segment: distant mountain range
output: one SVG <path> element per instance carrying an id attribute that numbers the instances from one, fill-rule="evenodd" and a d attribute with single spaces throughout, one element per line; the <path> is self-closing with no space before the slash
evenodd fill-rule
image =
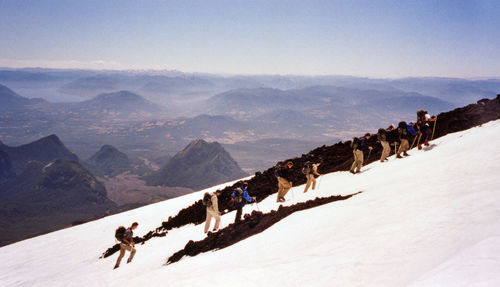
<path id="1" fill-rule="evenodd" d="M 241 169 L 238 165 L 218 142 L 208 143 L 203 140 L 196 140 L 192 142 L 183 150 L 176 155 L 165 165 L 157 172 L 150 176 L 146 177 L 147 182 L 152 185 L 177 186 L 182 186 L 191 188 L 197 190 L 224 182 L 241 178 L 247 175 Z"/>
<path id="2" fill-rule="evenodd" d="M 394 89 L 389 91 L 367 90 L 329 86 L 315 86 L 303 89 L 283 91 L 274 89 L 241 89 L 229 91 L 215 96 L 207 100 L 208 111 L 213 114 L 222 114 L 241 119 L 257 119 L 262 116 L 266 118 L 277 112 L 285 110 L 290 114 L 295 113 L 294 117 L 286 117 L 281 122 L 279 118 L 275 118 L 282 126 L 291 120 L 297 121 L 309 115 L 316 119 L 314 123 L 320 124 L 326 120 L 342 119 L 361 117 L 371 121 L 378 116 L 371 114 L 374 109 L 380 114 L 386 113 L 391 118 L 406 114 L 413 113 L 418 109 L 425 109 L 433 113 L 452 108 L 452 104 L 434 97 L 424 96 L 418 93 L 411 93 Z"/>
<path id="3" fill-rule="evenodd" d="M 279 159 L 272 155 L 284 152 L 275 148 L 269 157 L 269 149 L 276 147 L 263 144 L 266 140 L 307 142 L 321 144 L 350 138 L 361 128 L 373 131 L 378 127 L 396 123 L 400 120 L 414 121 L 417 109 L 424 109 L 433 114 L 496 95 L 500 89 L 500 79 L 474 80 L 446 78 L 373 79 L 344 76 L 226 76 L 203 74 L 188 74 L 177 71 L 106 71 L 39 69 L 1 69 L 0 82 L 17 92 L 8 91 L 10 101 L 0 106 L 0 140 L 11 145 L 18 145 L 51 134 L 59 134 L 66 144 L 82 158 L 89 158 L 105 144 L 113 145 L 128 155 L 134 163 L 139 157 L 153 163 L 155 157 L 172 156 L 194 139 L 216 141 L 236 151 L 239 143 L 254 142 L 256 154 L 249 162 L 244 151 L 231 154 L 245 171 L 256 171 L 262 166 L 255 163 Z M 53 103 L 28 98 L 54 99 L 60 103 Z"/>

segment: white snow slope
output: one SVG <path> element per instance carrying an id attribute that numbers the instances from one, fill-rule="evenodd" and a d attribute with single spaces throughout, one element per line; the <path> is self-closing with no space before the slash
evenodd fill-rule
<path id="1" fill-rule="evenodd" d="M 170 231 L 166 237 L 150 239 L 146 244 L 137 246 L 137 254 L 132 263 L 126 264 L 127 253 L 119 269 L 113 270 L 117 254 L 105 259 L 98 259 L 102 252 L 114 244 L 114 231 L 118 225 L 127 225 L 136 220 L 140 224 L 135 234 L 140 236 L 161 225 L 161 222 L 202 197 L 203 191 L 104 218 L 96 221 L 33 238 L 0 248 L 0 286 L 410 286 L 500 286 L 500 154 L 497 149 L 500 142 L 500 121 L 494 121 L 479 127 L 437 139 L 427 150 L 412 150 L 408 158 L 396 160 L 393 155 L 387 163 L 377 162 L 364 167 L 362 174 L 352 175 L 347 172 L 336 172 L 320 177 L 319 188 L 306 194 L 302 193 L 304 186 L 294 187 L 287 196 L 287 205 L 315 197 L 363 192 L 349 199 L 295 213 L 263 232 L 222 250 L 200 254 L 195 257 L 184 257 L 180 262 L 165 266 L 168 257 L 183 247 L 190 240 L 204 239 L 203 225 L 191 225 Z M 257 205 L 263 211 L 278 208 L 273 195 Z M 233 212 L 222 217 L 222 228 L 232 222 L 234 216 Z M 250 212 L 258 207 L 247 205 L 244 212 Z"/>

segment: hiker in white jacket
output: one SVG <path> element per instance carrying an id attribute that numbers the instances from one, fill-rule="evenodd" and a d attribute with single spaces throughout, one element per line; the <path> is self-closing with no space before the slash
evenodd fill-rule
<path id="1" fill-rule="evenodd" d="M 214 232 L 218 230 L 219 229 L 220 219 L 221 213 L 219 212 L 218 205 L 218 200 L 217 196 L 221 195 L 219 190 L 218 190 L 212 194 L 210 194 L 210 200 L 206 206 L 206 221 L 204 231 L 207 234 L 210 227 L 210 223 L 213 216 L 215 219 L 215 225 L 212 231 Z"/>

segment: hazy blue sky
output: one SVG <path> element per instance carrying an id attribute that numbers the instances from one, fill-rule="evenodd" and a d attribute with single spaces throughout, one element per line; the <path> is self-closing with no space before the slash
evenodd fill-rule
<path id="1" fill-rule="evenodd" d="M 33 67 L 135 69 L 175 69 L 187 72 L 200 72 L 242 74 L 352 75 L 378 77 L 434 76 L 473 77 L 500 76 L 500 1 L 401 1 L 336 1 L 284 0 L 244 1 L 232 0 L 222 1 L 112 0 L 65 0 L 0 0 L 0 67 Z"/>

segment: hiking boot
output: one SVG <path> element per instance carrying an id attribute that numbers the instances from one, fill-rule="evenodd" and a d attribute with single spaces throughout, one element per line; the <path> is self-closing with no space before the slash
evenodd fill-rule
<path id="1" fill-rule="evenodd" d="M 116 264 L 113 269 L 115 269 L 119 268 L 118 264 L 117 266 Z"/>
<path id="2" fill-rule="evenodd" d="M 421 144 L 418 144 L 418 150 L 421 150 L 422 148 Z"/>
<path id="3" fill-rule="evenodd" d="M 429 146 L 429 144 L 426 140 L 424 143 L 425 146 Z"/>
<path id="4" fill-rule="evenodd" d="M 399 154 L 397 154 L 396 158 L 404 158 Z"/>
<path id="5" fill-rule="evenodd" d="M 351 170 L 349 172 L 353 174 L 355 174 L 355 171 Z"/>
<path id="6" fill-rule="evenodd" d="M 406 152 L 404 152 L 403 154 L 404 156 L 408 156 L 410 155 Z"/>
<path id="7" fill-rule="evenodd" d="M 280 197 L 279 200 L 281 202 L 285 202 L 286 201 L 284 197 Z"/>

